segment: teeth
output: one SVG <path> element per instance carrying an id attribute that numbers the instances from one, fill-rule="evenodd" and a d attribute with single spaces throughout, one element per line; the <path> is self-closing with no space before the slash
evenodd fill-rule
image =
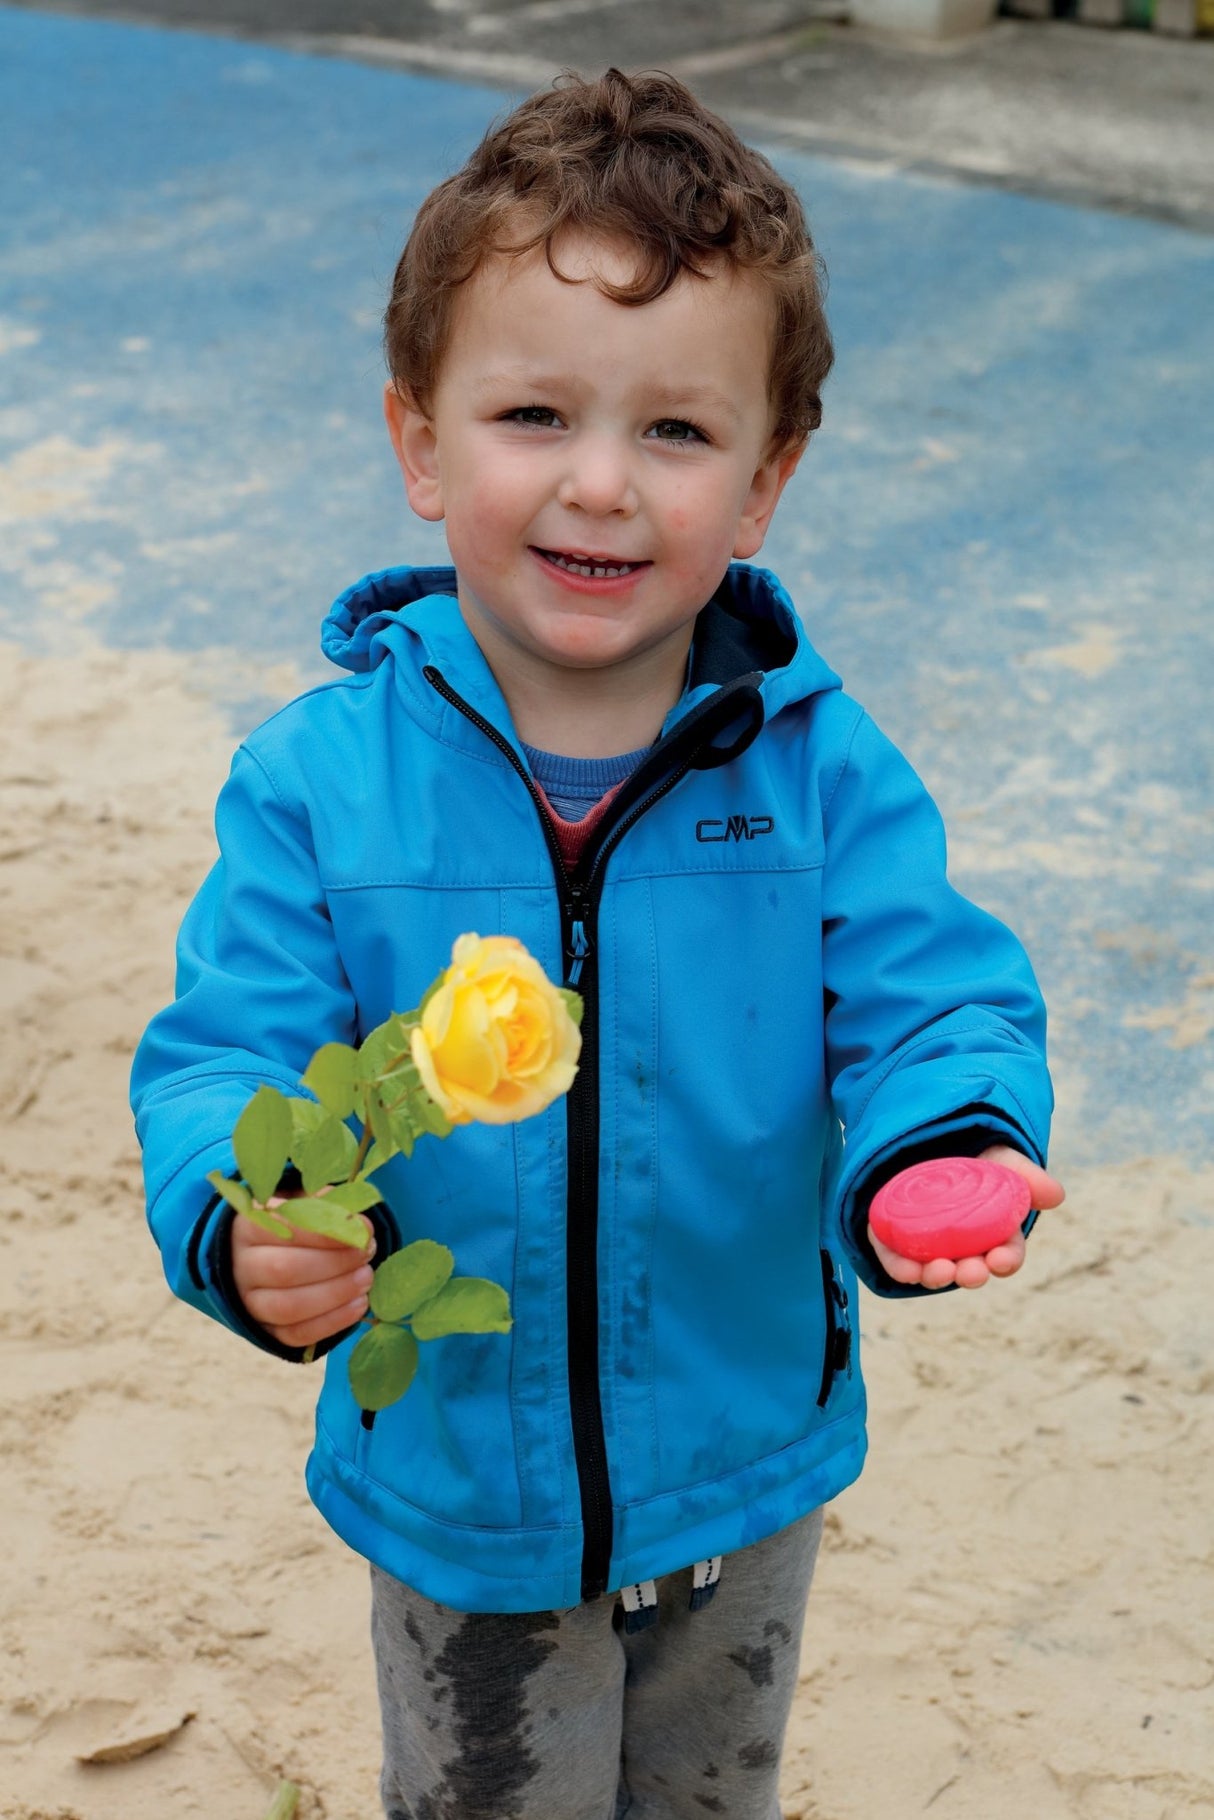
<path id="1" fill-rule="evenodd" d="M 632 563 L 614 565 L 580 562 L 555 552 L 545 552 L 549 560 L 555 565 L 567 571 L 583 577 L 600 579 L 613 578 L 629 573 L 639 565 Z"/>

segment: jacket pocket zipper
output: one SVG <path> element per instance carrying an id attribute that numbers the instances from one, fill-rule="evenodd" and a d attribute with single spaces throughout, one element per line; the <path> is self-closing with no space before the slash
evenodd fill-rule
<path id="1" fill-rule="evenodd" d="M 825 1310 L 825 1336 L 822 1377 L 817 1402 L 819 1409 L 826 1407 L 836 1380 L 840 1374 L 851 1375 L 852 1333 L 848 1316 L 849 1298 L 837 1271 L 831 1254 L 826 1248 L 820 1248 Z"/>

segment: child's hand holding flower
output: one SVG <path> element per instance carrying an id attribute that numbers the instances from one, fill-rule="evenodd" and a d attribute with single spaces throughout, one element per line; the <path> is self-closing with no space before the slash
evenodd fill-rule
<path id="1" fill-rule="evenodd" d="M 233 1137 L 239 1175 L 207 1178 L 236 1213 L 232 1233 L 233 1276 L 242 1304 L 272 1337 L 311 1356 L 316 1345 L 370 1317 L 371 1325 L 350 1356 L 350 1386 L 364 1412 L 385 1407 L 407 1391 L 418 1363 L 418 1341 L 460 1333 L 508 1332 L 512 1322 L 506 1290 L 481 1278 L 455 1277 L 453 1253 L 430 1240 L 415 1240 L 371 1272 L 368 1212 L 381 1198 L 370 1176 L 426 1134 L 446 1138 L 457 1124 L 515 1122 L 541 1111 L 571 1087 L 581 1050 L 579 995 L 553 985 L 520 941 L 466 933 L 455 942 L 451 964 L 427 992 L 419 1010 L 390 1017 L 356 1048 L 331 1042 L 317 1051 L 302 1079 L 315 1099 L 289 1099 L 273 1087 L 261 1087 L 242 1114 Z M 303 1192 L 286 1198 L 278 1192 L 289 1161 L 299 1170 Z M 347 1124 L 357 1113 L 364 1122 L 359 1136 Z"/>

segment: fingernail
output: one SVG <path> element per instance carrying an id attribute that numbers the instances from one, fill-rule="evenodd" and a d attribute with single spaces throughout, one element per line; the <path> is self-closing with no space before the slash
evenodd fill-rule
<path id="1" fill-rule="evenodd" d="M 363 1266 L 355 1272 L 353 1280 L 357 1288 L 361 1290 L 367 1290 L 372 1282 L 374 1273 L 369 1266 Z"/>

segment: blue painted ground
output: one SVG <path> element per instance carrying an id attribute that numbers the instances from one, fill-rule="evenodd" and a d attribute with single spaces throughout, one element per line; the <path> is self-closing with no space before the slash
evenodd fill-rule
<path id="1" fill-rule="evenodd" d="M 766 556 L 791 585 L 817 643 L 928 778 L 950 822 L 957 882 L 1015 924 L 1029 944 L 1050 999 L 1061 1093 L 1058 1166 L 1157 1152 L 1214 1156 L 1211 747 L 1212 636 L 1202 619 L 1214 566 L 1214 366 L 1209 347 L 1214 243 L 1165 226 L 780 151 L 774 155 L 802 187 L 828 266 L 840 361 L 827 393 L 827 418 L 771 535 Z M 0 634 L 50 649 L 80 629 L 110 645 L 194 652 L 241 730 L 287 686 L 257 680 L 262 664 L 289 661 L 301 683 L 321 673 L 315 628 L 332 594 L 364 569 L 438 553 L 436 534 L 408 519 L 379 420 L 378 313 L 412 210 L 504 105 L 499 94 L 242 43 L 0 9 Z"/>

